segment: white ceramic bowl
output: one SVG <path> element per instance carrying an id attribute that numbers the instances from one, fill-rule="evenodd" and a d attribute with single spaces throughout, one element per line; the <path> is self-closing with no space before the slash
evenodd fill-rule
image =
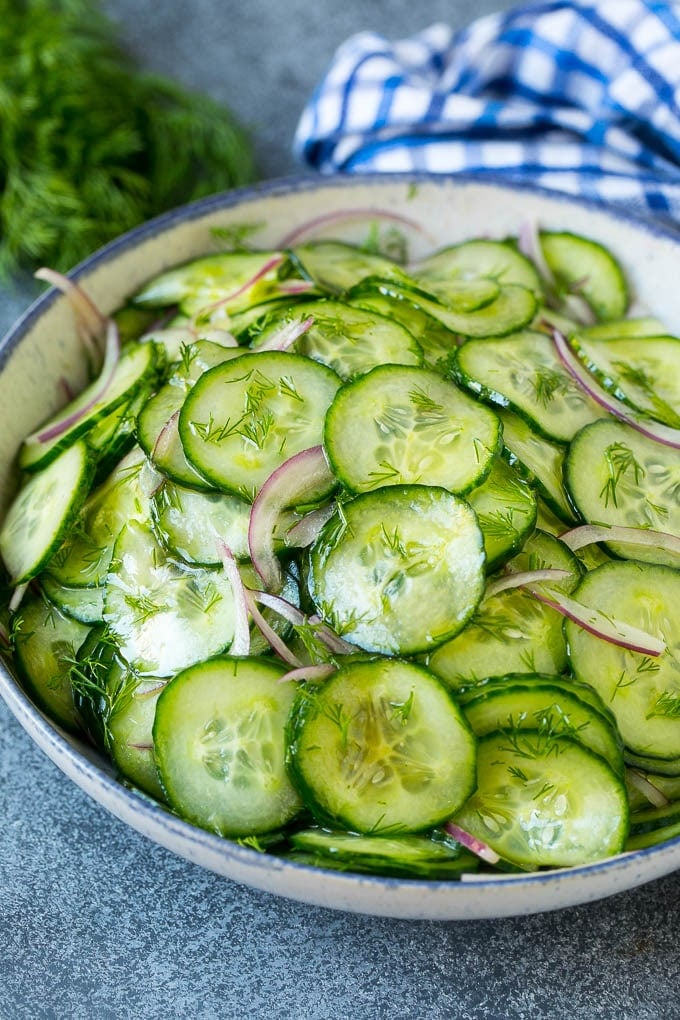
<path id="1" fill-rule="evenodd" d="M 481 183 L 461 178 L 368 177 L 362 178 L 284 180 L 211 198 L 169 213 L 125 235 L 88 259 L 74 273 L 104 312 L 113 311 L 148 278 L 165 268 L 214 249 L 213 227 L 253 226 L 252 242 L 261 247 L 276 247 L 297 225 L 344 210 L 383 211 L 418 223 L 417 231 L 404 226 L 414 256 L 471 236 L 516 234 L 522 222 L 531 217 L 547 229 L 569 229 L 605 242 L 620 257 L 629 278 L 638 309 L 655 313 L 676 333 L 680 332 L 680 307 L 677 290 L 680 243 L 673 235 L 601 208 L 543 191 Z M 0 694 L 23 727 L 66 775 L 109 811 L 151 839 L 191 861 L 237 882 L 304 902 L 362 913 L 416 919 L 474 919 L 533 913 L 591 901 L 637 886 L 680 868 L 680 837 L 655 848 L 622 855 L 593 865 L 527 875 L 474 877 L 460 882 L 412 881 L 351 875 L 302 866 L 237 845 L 181 821 L 148 798 L 122 786 L 109 764 L 88 746 L 63 733 L 34 706 L 5 665 L 0 665 Z M 60 377 L 73 381 L 83 374 L 81 350 L 73 332 L 71 311 L 64 298 L 51 292 L 37 300 L 0 346 L 0 509 L 7 504 L 15 485 L 14 459 L 21 439 L 60 404 Z M 357 236 L 357 221 L 350 219 L 327 228 L 327 233 Z"/>

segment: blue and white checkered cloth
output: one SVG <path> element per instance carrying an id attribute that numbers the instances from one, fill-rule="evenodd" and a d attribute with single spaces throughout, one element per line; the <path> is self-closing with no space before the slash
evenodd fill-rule
<path id="1" fill-rule="evenodd" d="M 295 137 L 295 151 L 301 160 L 323 172 L 463 172 L 534 184 L 611 203 L 680 224 L 680 3 L 654 0 L 596 0 L 592 2 L 550 1 L 525 4 L 508 12 L 483 17 L 455 35 L 445 24 L 435 24 L 410 39 L 392 42 L 372 32 L 359 33 L 342 45 L 302 116 Z"/>

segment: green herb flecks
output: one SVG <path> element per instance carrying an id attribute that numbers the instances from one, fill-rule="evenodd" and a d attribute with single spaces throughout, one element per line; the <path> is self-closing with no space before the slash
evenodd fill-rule
<path id="1" fill-rule="evenodd" d="M 607 479 L 599 494 L 604 501 L 605 507 L 612 505 L 618 508 L 618 488 L 624 479 L 638 487 L 645 476 L 644 468 L 635 457 L 632 450 L 624 443 L 616 442 L 609 445 L 604 452 L 608 475 Z"/>

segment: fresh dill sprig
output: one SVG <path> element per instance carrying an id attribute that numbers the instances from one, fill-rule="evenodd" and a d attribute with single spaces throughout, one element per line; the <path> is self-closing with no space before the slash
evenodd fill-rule
<path id="1" fill-rule="evenodd" d="M 44 263 L 66 271 L 98 246 L 159 212 L 210 193 L 245 183 L 254 177 L 250 143 L 228 109 L 205 96 L 188 91 L 172 79 L 141 72 L 125 52 L 116 31 L 95 0 L 20 0 L 4 6 L 0 27 L 0 53 L 3 71 L 0 81 L 0 273 L 6 275 Z"/>

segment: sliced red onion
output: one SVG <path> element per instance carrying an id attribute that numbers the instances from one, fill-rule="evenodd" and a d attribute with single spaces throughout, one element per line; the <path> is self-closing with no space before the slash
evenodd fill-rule
<path id="1" fill-rule="evenodd" d="M 106 325 L 106 344 L 104 360 L 99 376 L 90 386 L 91 396 L 83 405 L 53 422 L 40 431 L 28 437 L 25 442 L 45 443 L 59 437 L 88 415 L 93 406 L 103 399 L 113 379 L 118 364 L 120 353 L 120 342 L 117 324 L 112 320 L 107 320 Z"/>
<path id="2" fill-rule="evenodd" d="M 177 409 L 171 416 L 161 429 L 157 437 L 152 450 L 151 459 L 154 460 L 158 457 L 164 457 L 168 452 L 176 436 L 179 417 L 181 409 Z"/>
<path id="3" fill-rule="evenodd" d="M 626 771 L 626 778 L 630 785 L 636 789 L 655 807 L 664 807 L 670 803 L 668 799 L 649 779 L 636 769 L 629 767 Z"/>
<path id="4" fill-rule="evenodd" d="M 585 392 L 597 403 L 614 416 L 647 437 L 672 448 L 680 448 L 680 430 L 669 427 L 655 421 L 637 415 L 622 403 L 600 388 L 572 350 L 565 336 L 560 330 L 552 328 L 552 337 L 559 357 L 566 369 Z"/>
<path id="5" fill-rule="evenodd" d="M 67 276 L 47 267 L 41 267 L 34 274 L 36 278 L 48 283 L 64 294 L 67 298 L 74 312 L 79 335 L 93 356 L 98 354 L 96 341 L 105 335 L 108 320 L 99 310 L 82 288 Z"/>
<path id="6" fill-rule="evenodd" d="M 463 846 L 471 852 L 487 863 L 494 865 L 498 864 L 500 860 L 500 856 L 487 844 L 452 822 L 447 822 L 444 826 L 444 830 Z"/>
<path id="7" fill-rule="evenodd" d="M 302 295 L 314 290 L 316 286 L 313 281 L 298 279 L 288 279 L 280 281 L 279 291 L 283 294 L 290 296 L 297 296 Z"/>
<path id="8" fill-rule="evenodd" d="M 602 542 L 612 542 L 652 547 L 661 551 L 673 553 L 680 555 L 680 537 L 671 534 L 650 529 L 611 525 L 598 525 L 588 524 L 571 529 L 559 536 L 560 540 L 572 550 L 576 551 L 589 545 Z"/>
<path id="9" fill-rule="evenodd" d="M 569 571 L 556 568 L 544 568 L 514 573 L 509 573 L 495 579 L 488 584 L 485 591 L 485 598 L 489 598 L 505 590 L 521 587 L 531 583 L 546 582 L 556 582 L 572 575 Z"/>
<path id="10" fill-rule="evenodd" d="M 250 652 L 250 630 L 248 616 L 249 608 L 245 590 L 236 561 L 230 548 L 222 541 L 218 539 L 217 548 L 225 574 L 231 585 L 234 594 L 235 614 L 234 636 L 230 648 L 230 654 L 236 656 L 247 656 Z"/>
<path id="11" fill-rule="evenodd" d="M 29 586 L 29 581 L 15 587 L 9 602 L 8 608 L 11 613 L 16 611 L 19 607 L 24 597 Z"/>
<path id="12" fill-rule="evenodd" d="M 339 654 L 351 654 L 360 650 L 358 647 L 347 642 L 338 635 L 316 615 L 307 616 L 298 608 L 280 596 L 262 591 L 250 591 L 251 596 L 260 603 L 275 611 L 294 626 L 312 625 L 319 640 L 332 652 Z"/>
<path id="13" fill-rule="evenodd" d="M 276 654 L 284 661 L 295 668 L 303 667 L 303 663 L 288 647 L 283 640 L 267 622 L 258 609 L 257 602 L 263 600 L 258 597 L 263 593 L 256 592 L 246 588 L 245 593 L 248 609 L 253 621 Z"/>
<path id="14" fill-rule="evenodd" d="M 274 536 L 277 524 L 283 511 L 301 501 L 318 498 L 332 487 L 335 482 L 321 445 L 300 452 L 287 460 L 270 475 L 264 483 L 251 508 L 248 537 L 248 542 L 252 563 L 267 589 L 276 592 L 280 591 L 283 583 L 283 574 L 274 548 Z"/>
<path id="15" fill-rule="evenodd" d="M 330 503 L 308 513 L 286 531 L 286 544 L 294 548 L 306 548 L 314 542 L 329 519 L 335 512 L 335 503 Z"/>
<path id="16" fill-rule="evenodd" d="M 256 347 L 255 350 L 258 353 L 265 351 L 284 351 L 289 349 L 295 341 L 313 326 L 314 320 L 313 316 L 310 316 L 301 321 L 297 320 L 285 324 L 268 337 L 266 341 Z"/>
<path id="17" fill-rule="evenodd" d="M 408 227 L 421 234 L 429 236 L 420 223 L 412 219 L 391 211 L 369 207 L 356 207 L 319 215 L 309 220 L 291 231 L 282 238 L 279 247 L 288 248 L 298 243 L 303 239 L 330 225 L 357 220 L 372 220 L 379 219 Z"/>
<path id="18" fill-rule="evenodd" d="M 324 680 L 337 671 L 337 667 L 330 663 L 319 663 L 319 664 L 304 666 L 290 670 L 279 679 L 278 683 L 293 681 L 298 682 Z"/>
<path id="19" fill-rule="evenodd" d="M 525 587 L 539 601 L 572 621 L 589 633 L 615 645 L 652 657 L 660 656 L 667 648 L 663 640 L 627 623 L 608 616 L 596 609 L 587 606 L 561 593 L 553 592 L 548 596 L 530 586 Z"/>

